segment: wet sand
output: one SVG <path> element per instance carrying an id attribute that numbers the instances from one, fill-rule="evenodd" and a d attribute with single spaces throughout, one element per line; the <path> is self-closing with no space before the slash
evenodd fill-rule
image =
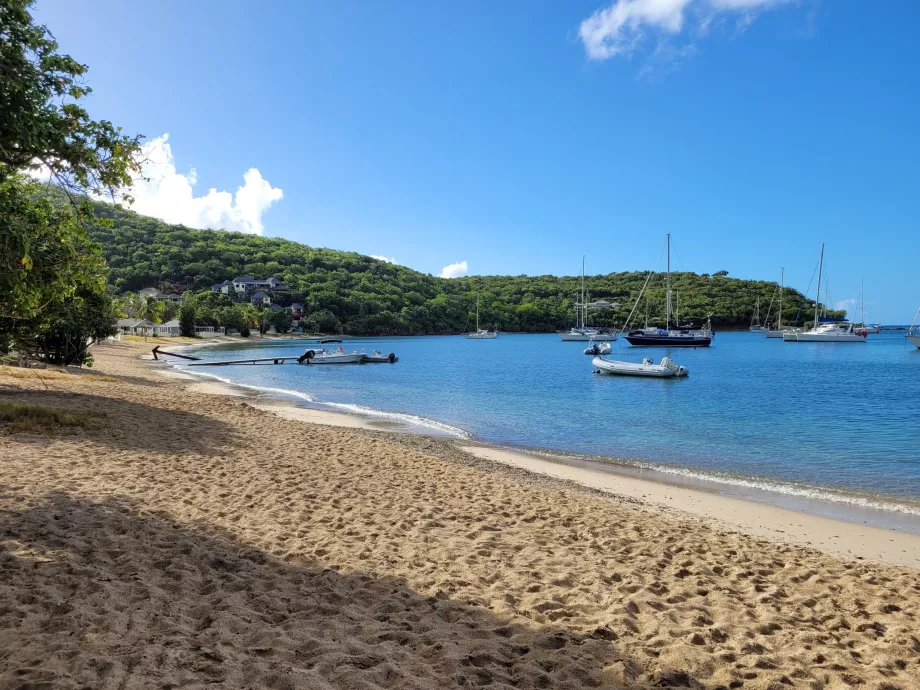
<path id="1" fill-rule="evenodd" d="M 41 434 L 0 432 L 0 687 L 104 687 L 439 688 L 456 687 L 581 688 L 585 687 L 920 688 L 920 571 L 876 561 L 864 544 L 845 556 L 802 545 L 800 535 L 760 534 L 730 510 L 703 516 L 690 500 L 671 506 L 621 483 L 601 490 L 574 477 L 551 477 L 500 458 L 477 457 L 442 439 L 314 424 L 253 407 L 248 400 L 190 390 L 195 382 L 165 377 L 138 360 L 144 344 L 112 343 L 96 349 L 97 377 L 11 378 L 0 371 L 0 399 L 103 414 L 97 428 Z"/>

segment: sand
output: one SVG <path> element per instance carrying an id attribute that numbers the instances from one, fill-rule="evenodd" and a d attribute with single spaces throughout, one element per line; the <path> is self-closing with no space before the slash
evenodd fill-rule
<path id="1" fill-rule="evenodd" d="M 463 450 L 482 458 L 489 459 L 622 496 L 627 496 L 664 507 L 719 521 L 724 528 L 737 528 L 753 535 L 810 546 L 849 558 L 869 559 L 881 562 L 920 568 L 920 536 L 815 516 L 754 502 L 632 477 L 603 472 L 587 467 L 552 461 L 530 454 L 488 447 L 462 446 Z"/>
<path id="2" fill-rule="evenodd" d="M 138 360 L 144 344 L 114 343 L 97 349 L 96 368 L 116 381 L 78 376 L 36 380 L 0 376 L 0 399 L 106 414 L 100 428 L 40 435 L 0 430 L 0 687 L 69 688 L 234 687 L 263 688 L 581 688 L 585 687 L 920 688 L 920 573 L 912 568 L 850 558 L 763 536 L 627 495 L 614 496 L 465 453 L 446 441 L 283 419 L 240 399 L 186 390 L 191 382 L 163 377 Z"/>

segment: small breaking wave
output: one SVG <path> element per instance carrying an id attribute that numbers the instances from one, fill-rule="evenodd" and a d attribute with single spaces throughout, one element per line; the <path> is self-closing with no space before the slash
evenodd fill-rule
<path id="1" fill-rule="evenodd" d="M 438 421 L 406 413 L 390 412 L 354 404 L 320 401 L 310 394 L 294 390 L 239 383 L 227 378 L 213 374 L 197 371 L 189 371 L 189 367 L 175 366 L 185 373 L 217 380 L 226 384 L 264 393 L 276 394 L 295 397 L 317 406 L 332 408 L 355 414 L 394 420 L 410 426 L 427 429 L 441 434 L 460 439 L 472 439 L 472 434 L 460 428 Z"/>

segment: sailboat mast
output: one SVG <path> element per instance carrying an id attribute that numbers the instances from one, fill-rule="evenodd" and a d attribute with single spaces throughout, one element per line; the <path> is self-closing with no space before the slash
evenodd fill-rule
<path id="1" fill-rule="evenodd" d="M 667 235 L 667 268 L 666 291 L 666 330 L 670 330 L 671 306 L 670 268 L 670 232 Z"/>
<path id="2" fill-rule="evenodd" d="M 782 303 L 784 284 L 784 268 L 781 268 L 781 280 L 779 300 L 779 309 L 777 321 L 777 330 L 782 330 Z"/>
<path id="3" fill-rule="evenodd" d="M 864 279 L 861 279 L 861 290 L 860 294 L 861 310 L 861 315 L 863 327 L 867 326 L 866 325 L 864 303 Z"/>
<path id="4" fill-rule="evenodd" d="M 824 246 L 823 242 L 822 244 L 819 262 L 819 267 L 817 288 L 815 309 L 814 328 L 817 329 L 819 321 L 819 311 L 820 291 L 820 287 L 822 275 Z"/>
<path id="5" fill-rule="evenodd" d="M 583 254 L 582 280 L 581 281 L 581 305 L 580 315 L 581 321 L 580 328 L 583 329 L 585 328 L 585 322 L 586 318 L 585 309 L 585 257 Z"/>
<path id="6" fill-rule="evenodd" d="M 476 319 L 476 329 L 477 333 L 480 329 L 479 322 L 479 296 L 477 293 Z"/>

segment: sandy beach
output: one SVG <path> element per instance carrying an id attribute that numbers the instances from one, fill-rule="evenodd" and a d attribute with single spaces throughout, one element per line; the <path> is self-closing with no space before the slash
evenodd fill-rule
<path id="1" fill-rule="evenodd" d="M 0 688 L 248 687 L 253 688 L 581 688 L 585 687 L 840 688 L 859 686 L 881 690 L 920 688 L 920 539 L 863 527 L 726 499 L 722 502 L 647 482 L 607 481 L 492 449 L 468 448 L 450 441 L 381 431 L 369 425 L 228 396 L 222 387 L 166 374 L 164 366 L 139 360 L 151 345 L 123 342 L 97 347 L 93 371 L 70 374 L 32 371 L 14 376 L 0 366 L 0 400 L 88 413 L 92 426 L 35 433 L 0 428 Z"/>

